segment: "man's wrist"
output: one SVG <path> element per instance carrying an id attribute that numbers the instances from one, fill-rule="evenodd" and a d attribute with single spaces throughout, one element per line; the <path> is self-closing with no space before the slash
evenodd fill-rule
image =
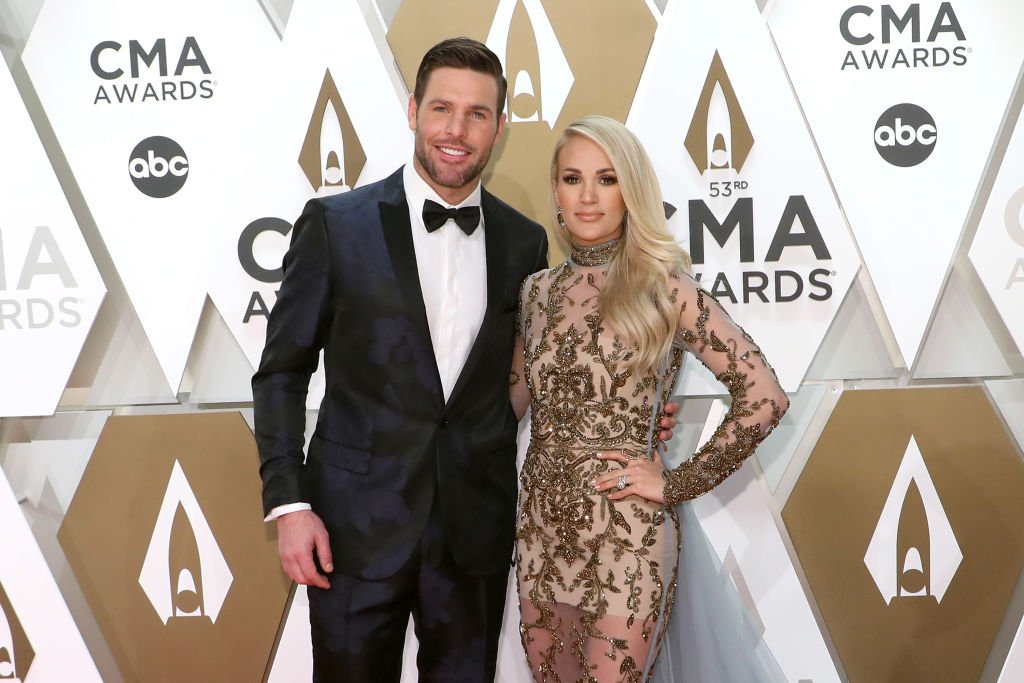
<path id="1" fill-rule="evenodd" d="M 271 509 L 269 513 L 263 521 L 268 522 L 274 521 L 282 516 L 294 512 L 312 509 L 310 504 L 302 502 L 298 502 L 277 506 Z"/>

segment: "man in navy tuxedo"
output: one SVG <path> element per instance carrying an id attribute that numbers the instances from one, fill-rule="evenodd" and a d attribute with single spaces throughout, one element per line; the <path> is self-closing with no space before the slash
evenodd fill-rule
<path id="1" fill-rule="evenodd" d="M 408 124 L 415 133 L 414 160 L 386 179 L 348 192 L 309 202 L 294 227 L 277 301 L 270 316 L 264 353 L 252 381 L 265 515 L 277 523 L 281 563 L 288 576 L 309 588 L 315 682 L 398 682 L 405 631 L 411 613 L 419 643 L 419 681 L 492 682 L 514 538 L 517 493 L 516 454 L 517 422 L 508 397 L 519 286 L 527 276 L 547 266 L 545 230 L 486 191 L 479 179 L 505 126 L 506 83 L 499 60 L 484 44 L 463 37 L 440 42 L 424 55 L 408 107 Z M 327 386 L 306 459 L 303 455 L 306 392 L 323 349 Z"/>
<path id="2" fill-rule="evenodd" d="M 294 226 L 280 291 L 269 321 L 264 355 L 252 382 L 265 514 L 277 521 L 282 566 L 292 579 L 309 587 L 315 681 L 398 681 L 406 626 L 411 612 L 419 642 L 418 668 L 421 681 L 492 681 L 515 527 L 517 422 L 510 405 L 508 387 L 519 285 L 528 275 L 546 267 L 547 244 L 544 229 L 485 191 L 479 179 L 505 126 L 506 84 L 498 58 L 480 42 L 462 38 L 441 42 L 424 55 L 408 107 L 409 127 L 416 133 L 413 162 L 381 181 L 342 194 L 310 201 Z M 303 457 L 305 396 L 323 348 L 327 385 L 307 459 Z"/>

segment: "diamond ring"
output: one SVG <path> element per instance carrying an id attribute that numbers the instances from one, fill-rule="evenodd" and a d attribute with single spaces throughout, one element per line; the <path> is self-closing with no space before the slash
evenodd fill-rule
<path id="1" fill-rule="evenodd" d="M 617 484 L 617 488 L 620 490 L 624 489 L 627 485 L 627 480 L 626 475 L 621 475 L 618 479 Z"/>

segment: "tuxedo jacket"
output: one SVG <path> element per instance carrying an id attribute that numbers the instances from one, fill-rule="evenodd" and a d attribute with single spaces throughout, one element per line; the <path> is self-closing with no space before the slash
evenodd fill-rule
<path id="1" fill-rule="evenodd" d="M 401 169 L 386 179 L 349 192 L 308 202 L 293 229 L 278 297 L 269 317 L 265 349 L 252 383 L 265 514 L 279 505 L 307 501 L 326 524 L 336 571 L 373 580 L 390 576 L 407 561 L 419 540 L 432 505 L 440 515 L 446 545 L 462 570 L 471 575 L 493 574 L 508 567 L 513 547 L 517 494 L 516 457 L 517 421 L 508 397 L 519 286 L 528 275 L 546 267 L 547 241 L 543 229 L 483 189 L 482 193 L 486 262 L 486 309 L 479 332 L 447 402 L 444 398 L 425 314 Z M 306 393 L 323 349 L 327 387 L 306 458 L 303 454 Z"/>

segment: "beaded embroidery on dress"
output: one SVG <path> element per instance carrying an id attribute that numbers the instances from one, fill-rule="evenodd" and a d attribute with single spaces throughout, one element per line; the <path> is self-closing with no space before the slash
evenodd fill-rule
<path id="1" fill-rule="evenodd" d="M 733 472 L 777 423 L 786 407 L 773 373 L 753 341 L 698 284 L 686 275 L 671 278 L 668 288 L 681 320 L 671 354 L 659 370 L 640 377 L 624 366 L 635 351 L 604 325 L 597 306 L 615 245 L 599 245 L 586 252 L 574 249 L 573 258 L 527 279 L 521 291 L 516 358 L 511 379 L 514 402 L 529 400 L 532 415 L 531 438 L 521 475 L 516 557 L 523 643 L 535 680 L 553 683 L 638 683 L 649 680 L 673 604 L 679 546 L 679 521 L 672 505 L 705 492 Z M 713 439 L 679 467 L 665 472 L 667 506 L 634 496 L 615 502 L 593 489 L 592 479 L 620 464 L 596 459 L 598 451 L 621 450 L 629 457 L 650 459 L 657 445 L 655 428 L 687 350 L 696 355 L 729 389 L 733 405 Z"/>

